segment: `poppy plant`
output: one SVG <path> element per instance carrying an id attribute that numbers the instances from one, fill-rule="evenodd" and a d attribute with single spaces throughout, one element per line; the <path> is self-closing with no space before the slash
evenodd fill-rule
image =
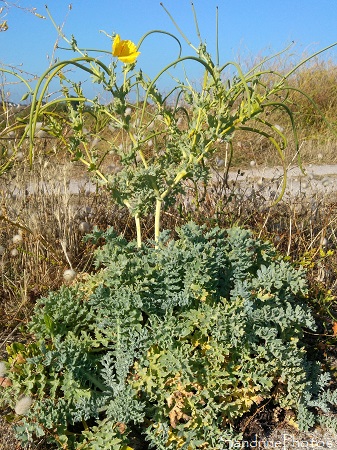
<path id="1" fill-rule="evenodd" d="M 113 56 L 117 57 L 121 61 L 130 64 L 134 63 L 140 52 L 137 51 L 137 47 L 132 41 L 128 40 L 121 40 L 119 35 L 117 34 L 114 39 L 112 48 L 112 52 Z"/>

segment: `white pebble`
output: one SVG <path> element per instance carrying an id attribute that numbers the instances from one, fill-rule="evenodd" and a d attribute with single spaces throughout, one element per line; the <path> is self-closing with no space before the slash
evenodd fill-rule
<path id="1" fill-rule="evenodd" d="M 72 269 L 68 269 L 64 271 L 63 276 L 64 280 L 68 282 L 72 281 L 76 278 L 77 272 Z"/>
<path id="2" fill-rule="evenodd" d="M 6 374 L 8 370 L 7 371 L 6 363 L 4 361 L 0 361 L 0 377 L 4 377 Z"/>
<path id="3" fill-rule="evenodd" d="M 19 151 L 20 152 L 17 152 L 15 156 L 16 160 L 20 162 L 24 160 L 24 156 L 23 152 Z"/>
<path id="4" fill-rule="evenodd" d="M 48 132 L 44 130 L 40 129 L 40 130 L 36 132 L 36 137 L 40 138 L 44 138 L 48 137 Z"/>
<path id="5" fill-rule="evenodd" d="M 23 240 L 22 236 L 21 234 L 17 234 L 13 236 L 12 240 L 13 244 L 20 244 Z"/>
<path id="6" fill-rule="evenodd" d="M 24 396 L 19 400 L 17 402 L 14 410 L 17 415 L 23 415 L 27 413 L 30 408 L 32 404 L 32 398 L 28 396 Z"/>
<path id="7" fill-rule="evenodd" d="M 321 243 L 323 247 L 326 247 L 328 244 L 328 239 L 327 238 L 323 238 Z"/>
<path id="8" fill-rule="evenodd" d="M 276 124 L 275 126 L 274 124 L 274 128 L 275 128 L 282 133 L 284 131 L 283 127 L 279 126 L 281 125 Z"/>

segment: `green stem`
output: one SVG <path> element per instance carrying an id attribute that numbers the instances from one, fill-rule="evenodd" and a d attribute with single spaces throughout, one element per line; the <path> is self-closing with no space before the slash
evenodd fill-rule
<path id="1" fill-rule="evenodd" d="M 217 82 L 214 72 L 210 66 L 209 64 L 208 64 L 202 59 L 198 57 L 192 56 L 186 56 L 184 57 L 178 58 L 178 59 L 169 64 L 156 75 L 151 82 L 147 89 L 143 103 L 143 107 L 142 109 L 140 123 L 141 121 L 142 124 L 145 113 L 147 101 L 150 92 L 156 82 L 160 77 L 161 75 L 167 71 L 172 67 L 184 61 L 190 60 L 195 61 L 203 65 L 213 78 L 215 83 Z"/>
<path id="2" fill-rule="evenodd" d="M 160 231 L 160 221 L 161 211 L 162 201 L 164 200 L 156 198 L 158 199 L 156 200 L 155 219 L 155 242 L 158 243 Z"/>
<path id="3" fill-rule="evenodd" d="M 140 218 L 138 213 L 136 213 L 135 218 L 136 229 L 137 237 L 137 244 L 138 248 L 140 248 L 142 244 L 141 227 Z"/>
<path id="4" fill-rule="evenodd" d="M 8 73 L 16 77 L 22 82 L 24 83 L 27 88 L 28 88 L 29 94 L 32 94 L 32 89 L 26 80 L 21 76 L 17 73 L 11 70 L 2 68 L 1 67 L 0 72 L 4 73 Z"/>
<path id="5" fill-rule="evenodd" d="M 182 37 L 186 42 L 194 51 L 198 52 L 198 49 L 192 45 L 192 44 L 185 34 L 183 32 L 176 22 L 173 17 L 165 7 L 162 2 L 160 4 L 170 18 L 176 28 Z"/>

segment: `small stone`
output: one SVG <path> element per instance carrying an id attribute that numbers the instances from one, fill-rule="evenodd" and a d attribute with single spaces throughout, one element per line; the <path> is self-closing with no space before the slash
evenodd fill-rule
<path id="1" fill-rule="evenodd" d="M 14 410 L 17 415 L 24 415 L 27 413 L 31 406 L 33 401 L 32 402 L 32 398 L 28 396 L 24 396 L 19 400 L 17 402 Z"/>
<path id="2" fill-rule="evenodd" d="M 48 137 L 48 132 L 44 130 L 40 129 L 40 130 L 36 132 L 36 137 L 40 138 L 44 138 Z"/>
<path id="3" fill-rule="evenodd" d="M 13 244 L 17 244 L 16 245 L 21 243 L 23 240 L 22 236 L 21 234 L 17 234 L 13 236 L 12 240 Z"/>
<path id="4" fill-rule="evenodd" d="M 4 361 L 0 361 L 0 377 L 4 377 L 6 375 L 7 371 L 6 363 Z"/>
<path id="5" fill-rule="evenodd" d="M 284 130 L 283 127 L 279 126 L 281 125 L 276 124 L 275 126 L 274 124 L 274 128 L 275 128 L 282 133 L 283 133 Z"/>
<path id="6" fill-rule="evenodd" d="M 90 224 L 87 222 L 84 221 L 79 224 L 79 228 L 80 232 L 84 233 L 88 233 L 90 230 Z"/>
<path id="7" fill-rule="evenodd" d="M 68 269 L 64 271 L 63 276 L 64 280 L 68 282 L 72 281 L 76 278 L 77 274 L 73 269 Z"/>
<path id="8" fill-rule="evenodd" d="M 327 238 L 323 238 L 321 243 L 323 247 L 326 247 L 327 246 L 329 242 Z"/>

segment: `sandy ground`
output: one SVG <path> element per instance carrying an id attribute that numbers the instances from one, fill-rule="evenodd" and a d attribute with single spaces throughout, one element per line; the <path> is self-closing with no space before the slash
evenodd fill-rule
<path id="1" fill-rule="evenodd" d="M 287 170 L 287 186 L 285 194 L 295 196 L 302 193 L 322 193 L 337 192 L 337 165 L 309 165 L 303 167 L 304 171 L 303 173 L 298 166 L 289 167 Z M 272 197 L 278 194 L 281 189 L 283 178 L 283 169 L 280 167 L 269 168 L 265 167 L 255 167 L 244 170 L 229 171 L 228 180 L 230 186 L 234 184 L 237 188 L 244 189 L 248 196 L 251 192 L 260 193 Z M 69 189 L 71 193 L 77 193 L 82 190 L 88 192 L 92 192 L 96 190 L 95 184 L 90 181 L 88 176 L 79 180 L 78 178 L 70 180 L 69 185 Z M 32 193 L 35 189 L 34 184 L 27 188 Z M 214 172 L 213 179 L 214 183 L 219 178 Z M 219 170 L 219 175 L 223 174 L 223 170 Z M 48 191 L 48 181 L 46 184 L 46 191 Z"/>
<path id="2" fill-rule="evenodd" d="M 287 178 L 287 185 L 285 193 L 286 196 L 292 196 L 312 194 L 328 194 L 332 192 L 337 192 L 337 165 L 309 165 L 303 167 L 303 173 L 298 166 L 289 167 L 286 172 Z M 237 186 L 248 188 L 248 192 L 253 191 L 267 194 L 271 197 L 279 194 L 282 185 L 284 173 L 281 167 L 270 168 L 254 167 L 249 169 L 238 172 L 229 172 L 228 178 L 230 183 L 236 182 Z"/>

